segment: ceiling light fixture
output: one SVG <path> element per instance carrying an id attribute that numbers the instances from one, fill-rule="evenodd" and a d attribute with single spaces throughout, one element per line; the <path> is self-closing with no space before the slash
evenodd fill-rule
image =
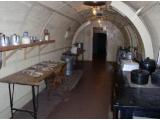
<path id="1" fill-rule="evenodd" d="M 92 10 L 93 14 L 94 15 L 98 14 L 97 13 L 95 6 Z"/>
<path id="2" fill-rule="evenodd" d="M 99 6 L 101 6 L 105 5 L 106 2 L 104 1 L 86 1 L 82 4 L 93 7 Z"/>
<path id="3" fill-rule="evenodd" d="M 98 18 L 98 23 L 101 24 L 101 20 L 99 19 Z"/>

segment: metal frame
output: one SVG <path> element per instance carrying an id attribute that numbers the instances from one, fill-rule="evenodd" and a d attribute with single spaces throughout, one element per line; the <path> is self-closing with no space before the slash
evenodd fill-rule
<path id="1" fill-rule="evenodd" d="M 39 86 L 34 86 L 36 85 L 31 86 L 32 90 L 32 97 L 33 107 L 33 111 L 20 109 L 14 108 L 13 104 L 14 100 L 14 88 L 15 84 L 8 83 L 9 93 L 10 102 L 11 114 L 11 118 L 14 118 L 14 116 L 16 112 L 17 111 L 30 113 L 33 117 L 35 119 L 37 119 L 38 105 L 38 98 L 39 90 Z M 35 87 L 37 87 L 37 91 L 36 93 Z"/>

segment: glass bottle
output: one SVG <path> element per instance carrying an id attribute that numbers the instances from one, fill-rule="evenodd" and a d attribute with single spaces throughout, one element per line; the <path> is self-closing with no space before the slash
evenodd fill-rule
<path id="1" fill-rule="evenodd" d="M 30 38 L 28 32 L 24 32 L 23 34 L 22 41 L 23 44 L 30 44 Z"/>
<path id="2" fill-rule="evenodd" d="M 50 32 L 49 34 L 48 29 L 44 29 L 44 40 L 50 40 Z"/>

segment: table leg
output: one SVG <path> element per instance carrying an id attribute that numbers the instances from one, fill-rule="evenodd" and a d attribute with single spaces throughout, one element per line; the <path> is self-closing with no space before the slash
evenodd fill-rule
<path id="1" fill-rule="evenodd" d="M 13 104 L 14 90 L 14 83 L 12 86 L 12 91 L 11 88 L 11 84 L 10 83 L 8 84 L 9 92 L 10 102 L 11 114 L 11 118 L 13 118 L 14 117 Z"/>
<path id="2" fill-rule="evenodd" d="M 44 80 L 46 86 L 45 89 L 48 89 L 48 81 L 46 80 Z"/>
<path id="3" fill-rule="evenodd" d="M 113 119 L 118 119 L 118 109 L 115 109 L 114 107 L 113 112 Z"/>
<path id="4" fill-rule="evenodd" d="M 32 86 L 32 96 L 33 108 L 34 112 L 33 112 L 35 120 L 36 119 L 37 119 L 38 105 L 38 98 L 39 86 Z M 35 87 L 37 87 L 37 95 L 36 97 Z"/>

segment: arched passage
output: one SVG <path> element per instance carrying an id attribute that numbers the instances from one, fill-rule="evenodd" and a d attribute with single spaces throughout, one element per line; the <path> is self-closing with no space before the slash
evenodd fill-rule
<path id="1" fill-rule="evenodd" d="M 147 29 L 142 21 L 136 14 L 136 12 L 131 9 L 133 8 L 131 8 L 123 2 L 114 2 L 114 0 L 111 4 L 112 8 L 117 11 L 122 15 L 120 15 L 117 17 L 126 18 L 127 23 L 131 24 L 129 25 L 134 33 L 138 40 L 137 41 L 139 47 L 139 51 L 141 51 L 142 56 L 148 57 L 153 58 L 153 50 L 151 38 L 149 33 Z M 126 34 L 132 31 L 129 31 L 127 32 L 125 23 L 121 22 L 118 22 L 116 19 L 117 16 L 114 16 L 114 15 L 110 17 L 106 16 L 106 20 L 108 20 L 115 23 L 117 26 L 121 31 L 124 37 L 125 37 L 124 42 L 125 43 L 129 43 L 127 42 L 130 41 L 125 39 L 129 39 L 129 35 Z M 85 29 L 85 27 L 89 25 L 88 22 L 86 22 L 78 28 L 76 33 L 73 38 L 74 38 L 72 42 L 73 44 L 76 40 L 76 38 L 80 32 L 84 29 Z M 132 39 L 132 36 L 130 36 L 130 39 Z M 90 18 L 93 19 L 97 19 L 95 18 Z M 144 50 L 142 49 L 144 46 Z"/>

